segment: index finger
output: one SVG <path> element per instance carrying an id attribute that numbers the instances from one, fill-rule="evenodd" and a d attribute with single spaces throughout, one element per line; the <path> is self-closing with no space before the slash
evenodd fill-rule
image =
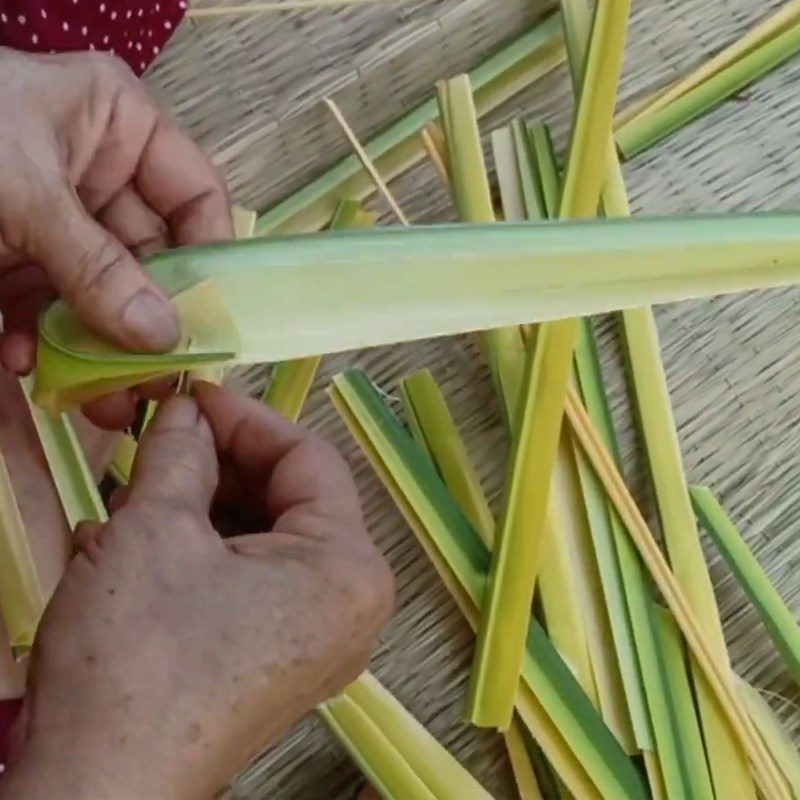
<path id="1" fill-rule="evenodd" d="M 264 487 L 263 499 L 268 516 L 274 520 L 274 529 L 286 533 L 330 539 L 352 539 L 365 536 L 357 489 L 346 463 L 336 449 L 312 433 L 288 421 L 277 412 L 256 400 L 234 394 L 211 384 L 198 382 L 194 386 L 195 399 L 211 427 L 221 462 L 228 461 L 255 483 Z"/>
<path id="2" fill-rule="evenodd" d="M 141 194 L 150 207 L 166 221 L 173 241 L 179 245 L 198 244 L 233 238 L 234 232 L 227 189 L 215 167 L 196 144 L 162 113 L 157 120 L 139 159 L 134 179 Z"/>

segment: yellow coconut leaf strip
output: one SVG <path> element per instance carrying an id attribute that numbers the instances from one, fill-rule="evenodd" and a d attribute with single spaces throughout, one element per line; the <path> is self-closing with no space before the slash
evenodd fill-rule
<path id="1" fill-rule="evenodd" d="M 637 410 L 651 472 L 662 530 L 672 569 L 697 618 L 701 623 L 721 670 L 729 670 L 729 662 L 714 592 L 702 549 L 686 484 L 678 438 L 660 353 L 655 319 L 650 308 L 641 308 L 624 312 L 622 316 L 623 336 Z M 737 797 L 754 797 L 743 754 L 720 711 L 706 680 L 694 664 L 695 684 L 712 779 L 717 795 L 723 797 L 735 789 Z"/>
<path id="2" fill-rule="evenodd" d="M 693 588 L 690 578 L 676 568 L 677 579 L 687 578 L 682 584 L 698 614 L 704 608 L 711 618 L 700 617 L 719 632 L 719 621 L 694 522 L 687 514 L 688 499 L 661 360 L 655 323 L 650 309 L 642 308 L 622 313 L 623 331 L 635 386 L 643 388 L 654 402 L 644 405 L 638 404 L 639 417 L 646 429 L 651 431 L 655 445 L 648 453 L 656 485 L 656 495 L 667 541 L 672 540 L 669 550 L 681 550 L 683 561 L 691 564 L 699 583 Z M 754 790 L 741 749 L 737 747 L 716 706 L 711 699 L 703 675 L 696 675 L 696 690 L 699 696 L 703 730 L 715 791 L 722 796 L 754 797 Z M 629 216 L 630 212 L 626 190 L 613 140 L 609 137 L 606 179 L 603 192 L 603 209 L 608 216 Z M 570 0 L 568 12 L 565 6 L 564 16 L 571 68 L 574 76 L 580 70 L 582 46 L 589 17 L 585 0 Z M 674 750 L 683 764 L 684 771 L 689 768 L 691 756 L 685 752 L 681 757 L 682 744 L 679 740 L 675 749 L 663 729 L 660 733 L 663 753 L 663 772 L 668 790 L 677 777 L 675 769 L 678 765 L 668 754 Z M 650 686 L 647 697 L 651 708 L 660 702 Z M 701 775 L 693 779 L 697 786 L 704 782 Z M 665 722 L 660 714 L 654 725 Z M 662 456 L 654 455 L 656 449 Z"/>
<path id="3" fill-rule="evenodd" d="M 126 485 L 129 483 L 138 444 L 136 440 L 130 433 L 125 433 L 121 437 L 113 458 L 109 468 L 109 473 L 118 485 Z"/>
<path id="4" fill-rule="evenodd" d="M 20 511 L 13 489 L 9 472 L 4 458 L 0 452 L 0 606 L 12 651 L 19 657 L 27 654 L 33 643 L 36 630 L 45 606 L 45 600 Z"/>
<path id="5" fill-rule="evenodd" d="M 386 738 L 378 724 L 366 714 L 362 708 L 345 693 L 328 701 L 318 708 L 319 713 L 341 741 L 363 773 L 384 800 L 406 800 L 412 798 L 423 800 L 436 800 L 436 796 L 430 791 L 408 763 Z"/>
<path id="6" fill-rule="evenodd" d="M 665 104 L 656 106 L 652 113 L 647 109 L 619 128 L 615 136 L 617 145 L 624 157 L 630 158 L 659 142 L 667 136 L 703 114 L 792 57 L 800 50 L 800 17 L 796 17 L 790 25 L 720 70 Z"/>
<path id="7" fill-rule="evenodd" d="M 406 377 L 402 383 L 402 393 L 408 419 L 415 421 L 411 427 L 419 444 L 429 453 L 445 484 L 487 546 L 492 547 L 495 533 L 495 522 L 475 469 L 442 394 L 429 370 L 422 370 Z"/>
<path id="8" fill-rule="evenodd" d="M 350 371 L 335 378 L 333 396 L 339 406 L 344 403 L 359 425 L 352 431 L 357 438 L 367 436 L 371 450 L 380 454 L 384 469 L 390 469 L 393 484 L 403 492 L 406 502 L 414 507 L 414 520 L 426 529 L 430 547 L 437 548 L 449 567 L 449 572 L 461 585 L 464 594 L 476 605 L 483 595 L 490 558 L 488 550 L 450 495 L 428 459 L 399 425 L 363 373 Z M 522 673 L 523 679 L 555 723 L 600 792 L 610 797 L 644 797 L 644 790 L 640 776 L 601 719 L 539 624 L 530 620 Z"/>
<path id="9" fill-rule="evenodd" d="M 23 386 L 33 419 L 51 475 L 69 526 L 72 530 L 81 521 L 105 522 L 108 518 L 107 511 L 73 426 L 66 414 L 51 416 L 33 404 L 30 398 L 31 383 L 25 379 Z"/>
<path id="10" fill-rule="evenodd" d="M 447 151 L 452 194 L 461 220 L 470 223 L 495 223 L 495 216 L 478 127 L 477 114 L 468 75 L 460 75 L 437 84 L 437 95 Z M 513 326 L 508 328 L 495 328 L 482 333 L 481 340 L 487 355 L 505 419 L 511 425 L 519 393 L 525 359 L 525 346 L 519 327 Z"/>
<path id="11" fill-rule="evenodd" d="M 564 52 L 559 15 L 555 14 L 548 17 L 483 63 L 470 73 L 478 113 L 481 117 L 564 62 Z M 374 191 L 374 184 L 356 155 L 352 154 L 302 189 L 285 198 L 259 218 L 256 231 L 259 235 L 292 231 L 317 231 L 327 225 L 341 199 L 347 197 L 362 201 Z M 418 135 L 425 125 L 438 119 L 438 109 L 435 99 L 429 99 L 393 124 L 365 145 L 365 151 L 385 180 L 389 181 L 423 159 L 426 152 Z"/>
<path id="12" fill-rule="evenodd" d="M 248 238 L 254 235 L 257 216 L 256 212 L 249 210 L 237 205 L 231 208 L 231 213 L 234 229 L 234 234 L 236 238 Z"/>
<path id="13" fill-rule="evenodd" d="M 532 765 L 525 739 L 524 726 L 515 715 L 509 728 L 505 733 L 504 737 L 520 800 L 545 800 L 539 787 L 536 775 Z"/>
<path id="14" fill-rule="evenodd" d="M 714 800 L 714 792 L 705 762 L 703 739 L 693 701 L 685 657 L 683 641 L 672 614 L 661 606 L 653 604 L 653 615 L 660 642 L 664 673 L 669 687 L 670 697 L 678 702 L 671 709 L 675 733 L 681 742 L 688 759 L 686 774 L 687 796 L 701 800 Z"/>
<path id="15" fill-rule="evenodd" d="M 493 557 L 471 676 L 469 717 L 473 724 L 505 728 L 510 722 L 516 685 L 524 647 L 526 626 L 539 564 L 545 512 L 562 418 L 562 410 L 578 329 L 578 320 L 566 319 L 543 326 L 538 330 L 535 350 L 528 358 L 516 413 L 510 480 L 504 515 Z M 630 0 L 600 0 L 597 4 L 565 176 L 559 216 L 563 218 L 595 216 L 605 173 L 607 148 L 623 57 Z"/>
<path id="16" fill-rule="evenodd" d="M 263 402 L 275 409 L 293 422 L 299 419 L 321 363 L 321 355 L 315 355 L 306 358 L 277 363 L 272 366 L 268 383 L 262 398 Z M 340 203 L 330 225 L 330 230 L 361 229 L 372 227 L 375 217 L 366 213 L 358 201 L 346 200 Z"/>
<path id="17" fill-rule="evenodd" d="M 786 779 L 795 798 L 800 798 L 800 757 L 796 746 L 766 701 L 757 689 L 741 679 L 735 678 L 737 690 L 748 711 L 752 720 L 778 767 Z"/>
<path id="18" fill-rule="evenodd" d="M 493 131 L 491 135 L 491 142 L 497 182 L 499 189 L 503 217 L 506 222 L 517 222 L 523 220 L 527 217 L 517 161 L 514 139 L 512 129 L 508 126 Z"/>
<path id="19" fill-rule="evenodd" d="M 553 644 L 569 666 L 595 707 L 599 707 L 597 693 L 581 606 L 575 591 L 564 592 L 564 586 L 575 586 L 576 578 L 571 556 L 571 543 L 564 534 L 563 526 L 556 523 L 554 516 L 550 509 L 545 522 L 545 540 L 542 546 L 541 564 L 537 584 L 544 625 Z"/>
<path id="20" fill-rule="evenodd" d="M 391 694 L 371 673 L 365 673 L 346 688 L 343 693 L 355 702 L 381 730 L 383 735 L 415 772 L 433 795 L 441 800 L 456 797 L 466 800 L 491 800 L 491 797 L 471 775 Z"/>
<path id="21" fill-rule="evenodd" d="M 733 688 L 731 669 L 720 664 L 716 656 L 714 640 L 700 624 L 689 602 L 640 513 L 614 463 L 576 394 L 569 391 L 565 408 L 570 424 L 617 510 L 658 588 L 680 627 L 695 660 L 703 672 L 712 693 L 730 727 L 750 760 L 756 782 L 765 798 L 788 798 L 781 785 L 781 778 Z"/>
<path id="22" fill-rule="evenodd" d="M 767 575 L 760 565 L 735 526 L 711 491 L 707 487 L 694 486 L 689 489 L 693 506 L 701 523 L 753 604 L 796 681 L 800 682 L 800 628 L 792 612 L 785 604 Z"/>

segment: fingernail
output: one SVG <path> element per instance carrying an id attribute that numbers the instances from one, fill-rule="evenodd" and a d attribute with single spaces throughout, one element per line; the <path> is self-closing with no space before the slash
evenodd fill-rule
<path id="1" fill-rule="evenodd" d="M 170 428 L 184 428 L 197 426 L 202 418 L 197 404 L 194 399 L 188 396 L 183 395 L 170 398 L 162 403 L 149 427 L 154 430 L 162 430 Z"/>
<path id="2" fill-rule="evenodd" d="M 122 325 L 133 345 L 144 352 L 159 352 L 168 351 L 176 345 L 180 336 L 179 322 L 174 308 L 168 300 L 149 289 L 141 289 L 131 299 L 123 312 Z"/>

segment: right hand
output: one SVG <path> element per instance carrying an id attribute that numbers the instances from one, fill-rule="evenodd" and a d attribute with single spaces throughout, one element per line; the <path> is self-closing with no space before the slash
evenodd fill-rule
<path id="1" fill-rule="evenodd" d="M 362 672 L 391 605 L 391 574 L 366 533 L 354 483 L 341 456 L 331 447 L 258 402 L 200 383 L 194 399 L 180 395 L 164 402 L 143 438 L 129 488 L 105 526 L 89 526 L 78 532 L 82 550 L 71 563 L 46 612 L 33 652 L 31 676 L 20 732 L 25 742 L 11 766 L 1 797 L 128 797 L 211 798 L 249 759 L 320 702 L 337 693 Z M 238 535 L 220 539 L 221 527 Z"/>
<path id="2" fill-rule="evenodd" d="M 165 114 L 122 61 L 103 54 L 28 55 L 0 47 L 0 150 L 0 312 L 3 316 L 3 332 L 0 341 L 0 365 L 12 372 L 25 375 L 34 365 L 38 313 L 57 294 L 66 299 L 89 329 L 127 349 L 139 352 L 165 352 L 177 343 L 180 327 L 172 304 L 148 277 L 136 259 L 171 246 L 195 244 L 229 238 L 233 235 L 229 204 L 224 184 L 204 154 Z M 105 427 L 124 427 L 133 421 L 136 393 L 128 392 L 87 408 L 92 419 Z"/>

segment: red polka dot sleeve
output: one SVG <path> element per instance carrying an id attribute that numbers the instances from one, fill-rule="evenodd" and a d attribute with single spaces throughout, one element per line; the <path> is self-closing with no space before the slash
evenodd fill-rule
<path id="1" fill-rule="evenodd" d="M 186 0 L 0 0 L 0 45 L 23 51 L 47 53 L 95 50 L 115 54 L 127 62 L 137 75 L 141 75 L 160 52 L 184 16 L 187 5 Z"/>

